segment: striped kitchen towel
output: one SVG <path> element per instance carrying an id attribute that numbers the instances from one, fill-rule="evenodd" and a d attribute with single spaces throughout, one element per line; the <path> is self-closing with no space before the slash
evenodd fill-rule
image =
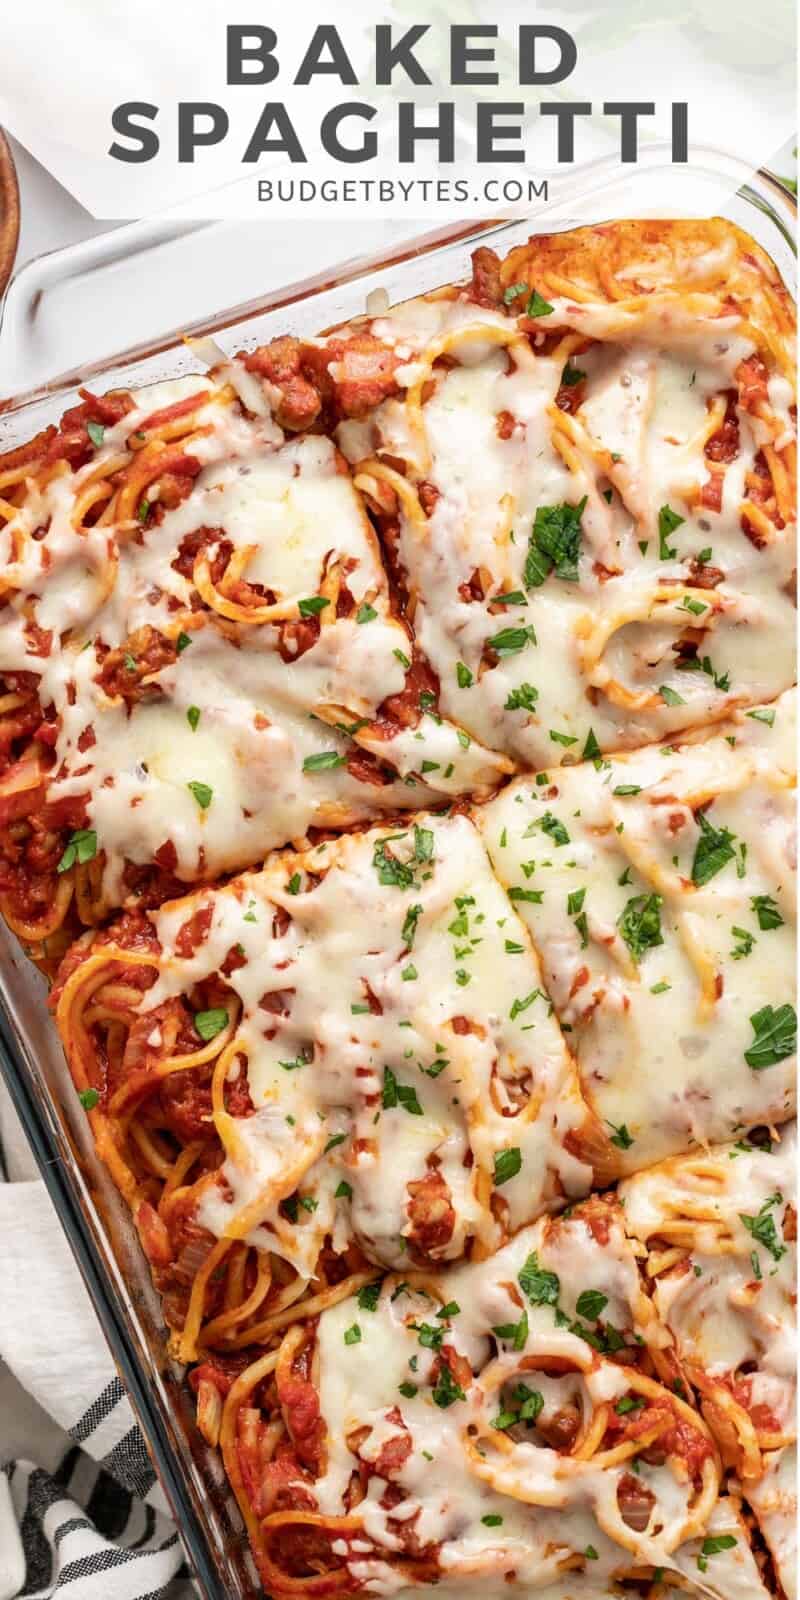
<path id="1" fill-rule="evenodd" d="M 177 1531 L 170 1517 L 128 1399 L 42 1183 L 32 1177 L 33 1162 L 0 1085 L 0 1131 L 3 1159 L 0 1186 L 0 1600 L 148 1600 L 196 1600 Z"/>

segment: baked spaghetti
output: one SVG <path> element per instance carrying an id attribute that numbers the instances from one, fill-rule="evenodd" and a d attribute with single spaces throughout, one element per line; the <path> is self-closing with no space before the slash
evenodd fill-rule
<path id="1" fill-rule="evenodd" d="M 202 340 L 192 350 L 207 371 L 139 391 L 84 392 L 62 421 L 0 460 L 0 907 L 53 984 L 51 1005 L 98 1150 L 131 1211 L 162 1302 L 170 1357 L 187 1368 L 201 1434 L 221 1451 L 266 1592 L 275 1595 L 538 1593 L 542 1600 L 662 1600 L 675 1593 L 741 1600 L 793 1600 L 794 1329 L 794 614 L 791 597 L 796 456 L 791 302 L 770 260 L 740 229 L 716 221 L 626 222 L 534 239 L 505 258 L 476 250 L 471 278 L 305 340 L 287 336 L 235 357 Z"/>

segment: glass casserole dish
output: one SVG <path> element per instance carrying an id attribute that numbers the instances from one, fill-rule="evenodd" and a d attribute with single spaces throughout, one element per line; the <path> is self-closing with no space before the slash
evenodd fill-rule
<path id="1" fill-rule="evenodd" d="M 223 275 L 225 263 L 251 262 L 252 227 L 234 222 L 175 227 L 138 223 L 29 266 L 15 282 L 7 301 L 0 345 L 0 382 L 6 396 L 0 430 L 3 448 L 10 448 L 59 415 L 81 381 L 100 389 L 141 384 L 183 374 L 197 366 L 172 328 L 180 320 L 182 303 L 194 333 L 211 333 L 230 351 L 286 330 L 312 333 L 362 311 L 367 294 L 381 287 L 392 302 L 466 275 L 473 244 L 487 241 L 505 250 L 529 236 L 530 224 L 520 222 L 469 227 L 398 245 L 393 254 L 353 265 L 325 282 L 302 282 L 259 302 L 218 310 L 219 298 L 249 296 L 253 274 Z M 218 1461 L 198 1436 L 180 1372 L 166 1357 L 158 1302 L 127 1211 L 96 1155 L 43 1000 L 43 983 L 4 929 L 2 1002 L 5 1076 L 128 1387 L 205 1596 L 253 1597 L 259 1593 L 244 1534 Z M 761 175 L 742 188 L 723 213 L 751 233 L 772 257 L 788 287 L 794 292 L 794 202 L 775 181 Z M 632 175 L 623 202 L 606 195 L 602 172 L 574 177 L 574 214 L 557 225 L 559 229 L 608 218 L 622 206 L 629 214 L 647 210 L 647 173 L 644 166 Z M 190 305 L 185 301 L 187 261 L 200 255 L 206 264 Z M 703 172 L 692 170 L 692 215 L 703 215 Z M 142 325 L 140 306 L 160 306 L 160 326 Z M 112 351 L 127 306 L 126 352 Z M 533 232 L 553 231 L 545 213 Z"/>

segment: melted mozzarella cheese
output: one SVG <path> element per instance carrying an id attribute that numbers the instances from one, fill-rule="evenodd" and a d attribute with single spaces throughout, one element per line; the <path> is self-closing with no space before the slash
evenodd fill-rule
<path id="1" fill-rule="evenodd" d="M 794 1308 L 796 1265 L 794 1244 L 784 1240 L 782 1221 L 787 1205 L 795 1201 L 796 1140 L 793 1128 L 784 1131 L 769 1153 L 741 1143 L 714 1149 L 701 1158 L 677 1157 L 625 1181 L 620 1188 L 628 1231 L 645 1243 L 662 1232 L 681 1218 L 691 1222 L 692 1241 L 684 1261 L 654 1280 L 653 1295 L 661 1323 L 672 1333 L 680 1359 L 692 1370 L 718 1380 L 739 1373 L 747 1374 L 751 1405 L 767 1405 L 782 1431 L 793 1430 L 797 1346 Z M 771 1218 L 771 1225 L 759 1228 L 758 1217 Z"/>
<path id="2" fill-rule="evenodd" d="M 436 792 L 479 791 L 493 784 L 508 766 L 443 719 L 424 713 L 416 726 L 382 727 L 363 743 L 397 778 L 386 783 L 353 776 L 344 762 L 385 699 L 403 692 L 410 648 L 408 633 L 392 613 L 377 539 L 330 439 L 309 435 L 281 446 L 271 419 L 246 420 L 234 407 L 207 403 L 197 417 L 210 431 L 196 446 L 205 463 L 187 499 L 138 536 L 117 537 L 112 525 L 77 531 L 71 522 L 75 499 L 96 464 L 54 477 L 43 494 L 33 492 L 18 514 L 21 526 L 46 528 L 45 538 L 27 541 L 21 592 L 0 625 L 0 652 L 5 668 L 41 667 L 41 703 L 53 704 L 60 718 L 51 801 L 85 796 L 89 822 L 107 859 L 103 890 L 109 905 L 125 900 L 125 863 L 148 864 L 166 847 L 179 877 L 190 882 L 248 865 L 313 826 L 342 826 L 385 809 L 406 809 Z M 348 614 L 337 615 L 334 599 L 321 609 L 318 637 L 300 655 L 281 655 L 278 627 L 245 624 L 190 609 L 194 586 L 176 565 L 186 540 L 205 529 L 247 555 L 243 576 L 268 590 L 279 605 L 313 600 L 333 572 L 350 597 Z M 98 678 L 106 649 L 135 649 L 139 630 L 156 628 L 175 638 L 185 618 L 189 643 L 174 663 L 150 672 L 146 699 L 133 705 L 106 694 Z M 139 392 L 136 409 L 106 434 L 99 454 L 113 456 L 148 413 L 204 387 L 195 379 L 150 395 Z M 26 606 L 40 626 L 68 635 L 45 659 L 31 660 L 20 637 L 19 610 Z M 209 804 L 199 803 L 191 784 L 211 793 Z"/>
<path id="3" fill-rule="evenodd" d="M 350 1187 L 349 1225 L 372 1259 L 400 1267 L 415 1231 L 414 1186 L 437 1180 L 454 1214 L 451 1232 L 420 1247 L 438 1258 L 459 1256 L 473 1237 L 487 1248 L 562 1196 L 586 1193 L 591 1170 L 567 1151 L 567 1136 L 586 1122 L 572 1063 L 541 987 L 539 965 L 527 935 L 494 876 L 474 825 L 458 817 L 422 819 L 406 830 L 343 837 L 300 855 L 276 858 L 260 873 L 165 908 L 154 917 L 163 952 L 160 980 L 144 1001 L 146 1011 L 220 969 L 233 946 L 247 958 L 227 979 L 243 1008 L 237 1034 L 247 1054 L 250 1089 L 256 1115 L 237 1122 L 237 1151 L 222 1168 L 227 1188 L 211 1187 L 203 1203 L 203 1222 L 218 1235 L 235 1230 L 250 1213 L 257 1243 L 270 1228 L 269 1247 L 305 1263 L 332 1225 L 334 1192 L 343 1176 Z M 174 954 L 179 931 L 198 906 L 212 909 L 209 935 L 190 959 Z M 300 1241 L 278 1215 L 278 1205 L 301 1184 L 318 1208 L 303 1220 Z M 288 1002 L 282 1015 L 261 1007 L 262 997 L 279 993 Z M 276 906 L 290 919 L 284 932 L 271 931 Z M 512 947 L 498 959 L 498 940 Z"/>
<path id="4" fill-rule="evenodd" d="M 767 713 L 774 725 L 742 715 L 723 733 L 677 748 L 648 747 L 626 758 L 588 763 L 510 786 L 478 816 L 497 874 L 511 891 L 525 889 L 519 907 L 541 955 L 548 989 L 577 1057 L 585 1095 L 614 1132 L 623 1169 L 636 1170 L 671 1152 L 728 1136 L 732 1128 L 786 1120 L 795 1102 L 792 1056 L 755 1069 L 745 1059 L 756 1038 L 755 1016 L 766 1006 L 777 1010 L 793 999 L 793 696 L 785 696 Z M 698 850 L 710 848 L 697 820 L 699 807 L 719 844 L 706 881 L 691 881 Z M 761 896 L 771 897 L 782 925 L 762 931 L 755 911 Z"/>
<path id="5" fill-rule="evenodd" d="M 481 1455 L 471 1456 L 466 1446 L 488 1411 L 494 1416 L 521 1377 L 540 1397 L 539 1417 L 546 1426 L 566 1402 L 591 1407 L 620 1398 L 629 1386 L 624 1368 L 598 1357 L 573 1327 L 580 1296 L 602 1282 L 608 1299 L 601 1315 L 631 1341 L 645 1333 L 635 1260 L 613 1208 L 607 1207 L 597 1238 L 579 1209 L 570 1219 L 544 1220 L 522 1231 L 489 1260 L 457 1266 L 436 1278 L 426 1274 L 424 1294 L 400 1280 L 387 1279 L 373 1311 L 350 1299 L 322 1314 L 317 1332 L 320 1409 L 325 1425 L 325 1468 L 313 1491 L 322 1513 L 342 1515 L 351 1476 L 361 1460 L 374 1468 L 358 1510 L 365 1536 L 377 1550 L 350 1568 L 380 1593 L 404 1586 L 402 1576 L 379 1558 L 398 1549 L 392 1519 L 410 1520 L 421 1543 L 436 1544 L 442 1581 L 457 1593 L 492 1592 L 499 1581 L 547 1589 L 569 1557 L 592 1551 L 592 1571 L 577 1580 L 576 1595 L 631 1564 L 631 1556 L 606 1529 L 625 1465 L 603 1468 L 558 1457 L 535 1427 L 511 1440 L 493 1478 L 480 1471 Z M 477 1376 L 454 1399 L 437 1401 L 438 1341 L 470 1363 Z M 654 1493 L 665 1517 L 680 1517 L 686 1491 L 668 1469 L 641 1465 L 642 1480 Z M 675 1568 L 665 1536 L 642 1535 L 643 1558 Z M 380 1471 L 381 1446 L 397 1436 L 408 1442 L 401 1465 Z M 520 1294 L 530 1269 L 549 1275 L 547 1296 Z M 383 1505 L 387 1476 L 405 1492 L 399 1509 Z M 564 1573 L 555 1594 L 572 1595 L 572 1574 Z M 492 1332 L 503 1354 L 491 1362 L 489 1336 Z M 487 1395 L 483 1387 L 498 1364 L 502 1371 Z"/>

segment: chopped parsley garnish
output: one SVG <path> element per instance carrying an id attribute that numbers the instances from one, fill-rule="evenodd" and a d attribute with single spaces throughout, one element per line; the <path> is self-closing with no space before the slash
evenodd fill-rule
<path id="1" fill-rule="evenodd" d="M 508 710 L 523 709 L 531 712 L 535 710 L 535 705 L 539 695 L 539 690 L 529 683 L 525 682 L 511 691 L 505 703 L 504 709 Z"/>
<path id="2" fill-rule="evenodd" d="M 446 1363 L 442 1360 L 435 1385 L 432 1391 L 432 1399 L 439 1409 L 446 1409 L 456 1401 L 467 1399 L 465 1392 L 456 1381 Z"/>
<path id="3" fill-rule="evenodd" d="M 751 954 L 755 941 L 755 935 L 733 924 L 731 932 L 733 938 L 738 941 L 730 953 L 733 960 L 743 959 Z"/>
<path id="4" fill-rule="evenodd" d="M 786 1253 L 786 1246 L 780 1241 L 772 1214 L 770 1209 L 780 1202 L 781 1196 L 776 1193 L 767 1199 L 756 1216 L 740 1214 L 740 1220 L 752 1237 L 766 1249 L 777 1263 Z"/>
<path id="5" fill-rule="evenodd" d="M 339 1199 L 344 1198 L 348 1199 L 352 1198 L 352 1189 L 350 1185 L 346 1180 L 342 1180 L 339 1184 L 334 1194 L 334 1198 Z"/>
<path id="6" fill-rule="evenodd" d="M 529 1326 L 527 1312 L 523 1310 L 520 1320 L 516 1323 L 493 1326 L 492 1331 L 497 1337 L 510 1342 L 514 1351 L 521 1351 L 525 1346 L 528 1338 Z"/>
<path id="7" fill-rule="evenodd" d="M 583 908 L 586 892 L 586 887 L 568 893 L 567 901 L 567 910 L 569 915 L 573 916 L 580 912 Z"/>
<path id="8" fill-rule="evenodd" d="M 372 864 L 378 874 L 379 882 L 384 886 L 392 886 L 402 888 L 409 888 L 415 883 L 412 867 L 397 860 L 391 853 L 386 851 L 386 846 L 392 837 L 406 837 L 402 834 L 388 837 L 377 841 L 374 847 Z"/>
<path id="9" fill-rule="evenodd" d="M 458 661 L 456 667 L 456 674 L 459 687 L 466 688 L 472 686 L 474 681 L 472 672 L 462 661 Z"/>
<path id="10" fill-rule="evenodd" d="M 411 663 L 408 657 L 398 647 L 393 650 L 394 657 L 395 656 L 406 671 L 410 669 Z"/>
<path id="11" fill-rule="evenodd" d="M 508 896 L 511 901 L 538 904 L 542 903 L 543 895 L 543 890 L 528 889 L 520 886 L 512 886 L 508 891 Z"/>
<path id="12" fill-rule="evenodd" d="M 417 1386 L 409 1381 L 405 1381 L 398 1386 L 400 1394 L 405 1398 L 409 1399 L 415 1397 L 418 1392 Z"/>
<path id="13" fill-rule="evenodd" d="M 315 596 L 307 598 L 301 599 L 298 604 L 298 608 L 301 616 L 306 618 L 319 615 L 330 603 L 329 599 L 321 596 Z"/>
<path id="14" fill-rule="evenodd" d="M 95 830 L 85 829 L 76 831 L 71 834 L 57 866 L 57 872 L 61 874 L 77 864 L 84 864 L 95 858 L 97 853 L 97 836 Z"/>
<path id="15" fill-rule="evenodd" d="M 199 1012 L 194 1015 L 194 1026 L 201 1038 L 207 1042 L 214 1038 L 228 1026 L 229 1015 L 226 1009 L 220 1007 Z"/>
<path id="16" fill-rule="evenodd" d="M 290 895 L 295 896 L 299 893 L 301 886 L 301 876 L 299 872 L 295 872 L 291 876 L 287 884 L 287 891 Z"/>
<path id="17" fill-rule="evenodd" d="M 633 1145 L 634 1140 L 625 1124 L 616 1125 L 608 1121 L 608 1127 L 612 1129 L 610 1141 L 614 1146 L 622 1150 L 627 1150 Z"/>
<path id="18" fill-rule="evenodd" d="M 528 293 L 528 283 L 520 282 L 507 287 L 504 292 L 503 299 L 505 305 L 510 305 L 517 297 Z"/>
<path id="19" fill-rule="evenodd" d="M 392 1109 L 400 1106 L 410 1115 L 423 1115 L 423 1110 L 417 1098 L 416 1090 L 412 1087 L 399 1084 L 392 1070 L 387 1066 L 384 1070 L 384 1082 L 382 1096 L 382 1104 L 384 1109 Z"/>
<path id="20" fill-rule="evenodd" d="M 701 1553 L 697 1557 L 697 1567 L 702 1572 L 706 1572 L 708 1567 L 708 1558 L 716 1554 L 737 1546 L 737 1539 L 732 1535 L 724 1534 L 715 1536 L 707 1536 L 703 1541 Z"/>
<path id="21" fill-rule="evenodd" d="M 568 735 L 550 728 L 549 733 L 550 740 L 565 747 L 569 747 L 577 743 L 577 737 Z"/>
<path id="22" fill-rule="evenodd" d="M 525 595 L 522 591 L 509 591 L 492 597 L 493 603 L 503 605 L 527 605 L 527 599 Z"/>
<path id="23" fill-rule="evenodd" d="M 356 1322 L 344 1332 L 344 1341 L 345 1345 L 354 1345 L 360 1343 L 362 1336 L 360 1327 Z"/>
<path id="24" fill-rule="evenodd" d="M 87 433 L 93 445 L 98 448 L 103 444 L 105 431 L 104 426 L 95 421 L 89 421 L 87 424 Z"/>
<path id="25" fill-rule="evenodd" d="M 763 931 L 768 931 L 784 925 L 784 921 L 774 897 L 767 895 L 758 895 L 751 898 L 751 907 L 757 918 L 759 927 Z"/>
<path id="26" fill-rule="evenodd" d="M 598 760 L 601 756 L 601 750 L 592 728 L 590 728 L 585 742 L 582 754 L 582 759 L 587 760 Z"/>
<path id="27" fill-rule="evenodd" d="M 691 871 L 692 881 L 698 886 L 703 886 L 707 883 L 728 864 L 735 859 L 735 837 L 727 828 L 715 829 L 702 811 L 698 811 L 696 820 L 701 832 L 696 848 Z"/>
<path id="28" fill-rule="evenodd" d="M 676 556 L 676 549 L 669 546 L 667 542 L 670 535 L 679 527 L 685 523 L 685 518 L 676 513 L 669 505 L 665 504 L 660 508 L 658 522 L 659 544 L 659 554 L 661 560 L 673 560 Z"/>
<path id="29" fill-rule="evenodd" d="M 746 713 L 747 717 L 761 722 L 771 727 L 774 725 L 775 717 L 775 712 L 774 708 L 759 708 Z"/>
<path id="30" fill-rule="evenodd" d="M 552 812 L 548 811 L 534 823 L 545 833 L 552 838 L 555 845 L 560 847 L 570 843 L 570 836 L 564 824 Z"/>
<path id="31" fill-rule="evenodd" d="M 195 706 L 190 706 L 187 711 L 187 720 L 192 731 L 196 731 L 200 721 L 201 715 L 200 707 Z"/>
<path id="32" fill-rule="evenodd" d="M 632 1412 L 645 1406 L 646 1402 L 644 1397 L 623 1396 L 616 1404 L 614 1409 L 617 1415 L 621 1416 Z"/>
<path id="33" fill-rule="evenodd" d="M 540 587 L 552 571 L 563 581 L 577 582 L 582 529 L 581 520 L 587 501 L 586 495 L 577 506 L 565 504 L 537 508 L 525 564 L 524 577 L 526 588 Z"/>
<path id="34" fill-rule="evenodd" d="M 517 1147 L 510 1147 L 494 1153 L 494 1187 L 498 1188 L 514 1178 L 521 1171 L 522 1165 L 521 1150 Z"/>
<path id="35" fill-rule="evenodd" d="M 612 792 L 614 796 L 623 797 L 638 795 L 641 791 L 641 786 L 634 784 L 622 784 L 615 787 Z"/>
<path id="36" fill-rule="evenodd" d="M 357 1301 L 359 1309 L 370 1312 L 376 1311 L 381 1289 L 381 1279 L 378 1279 L 364 1286 L 358 1291 Z"/>
<path id="37" fill-rule="evenodd" d="M 686 703 L 683 697 L 674 690 L 668 684 L 661 684 L 658 690 L 659 695 L 665 704 L 671 706 L 685 705 Z"/>
<path id="38" fill-rule="evenodd" d="M 417 903 L 408 908 L 404 920 L 402 930 L 402 939 L 409 951 L 413 948 L 419 918 L 423 909 L 421 904 Z"/>
<path id="39" fill-rule="evenodd" d="M 495 1527 L 503 1525 L 503 1517 L 498 1514 L 487 1514 L 481 1517 L 482 1524 L 488 1527 Z"/>
<path id="40" fill-rule="evenodd" d="M 99 1092 L 94 1088 L 88 1088 L 78 1093 L 78 1098 L 83 1108 L 87 1111 L 91 1110 L 98 1104 L 100 1097 Z"/>
<path id="41" fill-rule="evenodd" d="M 279 1064 L 286 1072 L 297 1070 L 308 1064 L 311 1057 L 302 1051 L 298 1056 L 290 1060 L 279 1060 Z"/>
<path id="42" fill-rule="evenodd" d="M 787 1003 L 775 1010 L 769 1003 L 749 1018 L 755 1035 L 751 1045 L 744 1053 L 745 1060 L 752 1069 L 758 1071 L 780 1062 L 796 1051 L 797 1014 L 792 1006 Z"/>
<path id="43" fill-rule="evenodd" d="M 635 896 L 628 900 L 617 924 L 622 937 L 635 961 L 639 962 L 646 950 L 664 944 L 661 928 L 661 913 L 662 897 L 654 893 Z"/>
<path id="44" fill-rule="evenodd" d="M 561 385 L 568 387 L 575 387 L 587 377 L 586 372 L 578 367 L 574 367 L 568 362 L 563 368 L 561 376 Z"/>
<path id="45" fill-rule="evenodd" d="M 537 988 L 524 997 L 515 999 L 512 1004 L 509 1014 L 510 1020 L 516 1020 L 516 1017 L 529 1008 L 539 996 L 541 991 Z"/>
<path id="46" fill-rule="evenodd" d="M 192 642 L 190 635 L 186 634 L 185 632 L 180 632 L 176 641 L 176 650 L 177 654 L 181 654 Z"/>
<path id="47" fill-rule="evenodd" d="M 202 811 L 208 809 L 211 803 L 213 796 L 213 789 L 209 786 L 199 781 L 191 781 L 186 784 Z"/>
<path id="48" fill-rule="evenodd" d="M 303 762 L 303 772 L 312 773 L 335 769 L 345 764 L 345 757 L 335 750 L 328 750 L 305 758 Z"/>
<path id="49" fill-rule="evenodd" d="M 535 630 L 531 624 L 525 627 L 507 627 L 487 639 L 486 644 L 500 659 L 517 653 L 525 649 L 529 643 L 537 644 Z"/>
<path id="50" fill-rule="evenodd" d="M 530 296 L 525 309 L 526 316 L 533 318 L 546 316 L 553 313 L 554 307 L 544 299 L 535 288 Z"/>
<path id="51" fill-rule="evenodd" d="M 536 1251 L 529 1254 L 518 1275 L 518 1283 L 531 1303 L 535 1305 L 557 1305 L 560 1291 L 560 1281 L 557 1275 L 540 1267 Z"/>
<path id="52" fill-rule="evenodd" d="M 345 1141 L 345 1134 L 341 1133 L 330 1136 L 324 1148 L 323 1155 L 326 1155 Z"/>
<path id="53" fill-rule="evenodd" d="M 608 1303 L 608 1299 L 602 1292 L 595 1290 L 585 1290 L 579 1295 L 576 1305 L 577 1314 L 591 1321 L 596 1321 Z"/>
<path id="54" fill-rule="evenodd" d="M 356 614 L 356 623 L 362 625 L 368 623 L 376 618 L 377 612 L 374 607 L 367 602 L 363 602 L 360 606 Z"/>

